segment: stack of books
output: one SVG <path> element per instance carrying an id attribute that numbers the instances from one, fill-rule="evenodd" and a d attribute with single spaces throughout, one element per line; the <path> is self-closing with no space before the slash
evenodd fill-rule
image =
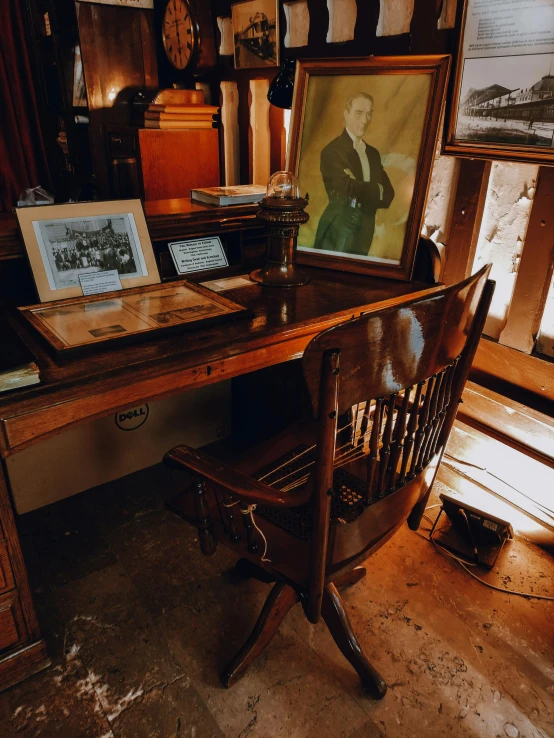
<path id="1" fill-rule="evenodd" d="M 0 392 L 3 392 L 39 383 L 41 381 L 38 367 L 35 361 L 35 356 L 12 326 L 5 315 L 0 315 L 0 344 L 2 348 L 0 355 Z"/>
<path id="2" fill-rule="evenodd" d="M 218 107 L 204 104 L 167 104 L 151 103 L 144 114 L 144 124 L 146 128 L 157 129 L 199 129 L 216 127 L 216 116 L 218 112 Z"/>
<path id="3" fill-rule="evenodd" d="M 244 204 L 257 203 L 266 196 L 266 186 L 260 185 L 236 185 L 234 186 L 216 187 L 196 189 L 191 189 L 190 195 L 191 199 L 209 204 L 220 206 Z"/>

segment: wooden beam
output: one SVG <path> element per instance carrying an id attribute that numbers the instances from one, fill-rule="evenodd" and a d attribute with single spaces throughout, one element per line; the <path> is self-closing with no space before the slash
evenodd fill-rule
<path id="1" fill-rule="evenodd" d="M 535 408 L 547 415 L 554 416 L 554 366 L 551 360 L 537 358 L 482 337 L 473 362 L 470 378 L 479 384 L 489 387 L 499 393 Z"/>
<path id="2" fill-rule="evenodd" d="M 446 258 L 443 276 L 443 280 L 447 285 L 456 283 L 470 274 L 473 264 L 482 218 L 492 163 L 488 161 L 467 159 L 460 162 L 458 182 L 453 211 L 449 242 L 446 249 Z"/>
<path id="3" fill-rule="evenodd" d="M 554 419 L 472 382 L 467 382 L 458 412 L 457 419 L 481 430 L 487 434 L 554 468 Z"/>
<path id="4" fill-rule="evenodd" d="M 554 167 L 541 166 L 539 170 L 536 193 L 534 199 L 523 250 L 506 324 L 499 338 L 499 343 L 529 354 L 533 351 L 536 335 L 539 329 L 553 269 L 554 225 Z"/>

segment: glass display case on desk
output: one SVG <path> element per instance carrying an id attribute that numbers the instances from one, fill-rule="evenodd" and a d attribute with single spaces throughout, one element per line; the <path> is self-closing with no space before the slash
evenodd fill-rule
<path id="1" fill-rule="evenodd" d="M 222 206 L 209 205 L 185 198 L 166 200 L 146 201 L 144 205 L 149 231 L 156 255 L 162 281 L 177 278 L 178 275 L 169 250 L 169 244 L 195 239 L 219 237 L 228 262 L 228 267 L 188 273 L 186 278 L 195 281 L 203 281 L 213 277 L 247 273 L 261 264 L 266 251 L 267 231 L 265 224 L 258 219 L 259 204 L 249 204 Z"/>

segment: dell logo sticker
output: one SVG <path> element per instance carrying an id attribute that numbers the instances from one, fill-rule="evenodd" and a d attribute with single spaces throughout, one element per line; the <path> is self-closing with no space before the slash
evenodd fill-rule
<path id="1" fill-rule="evenodd" d="M 144 404 L 127 410 L 118 412 L 114 416 L 117 427 L 125 431 L 135 430 L 142 426 L 147 420 L 149 413 L 149 404 Z"/>

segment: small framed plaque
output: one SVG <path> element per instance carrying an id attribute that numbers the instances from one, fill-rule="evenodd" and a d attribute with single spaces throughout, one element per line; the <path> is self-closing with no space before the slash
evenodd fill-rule
<path id="1" fill-rule="evenodd" d="M 176 270 L 178 274 L 187 274 L 195 272 L 211 270 L 228 266 L 228 261 L 223 248 L 220 238 L 216 236 L 202 239 L 195 239 L 183 241 L 171 242 L 168 245 Z"/>

